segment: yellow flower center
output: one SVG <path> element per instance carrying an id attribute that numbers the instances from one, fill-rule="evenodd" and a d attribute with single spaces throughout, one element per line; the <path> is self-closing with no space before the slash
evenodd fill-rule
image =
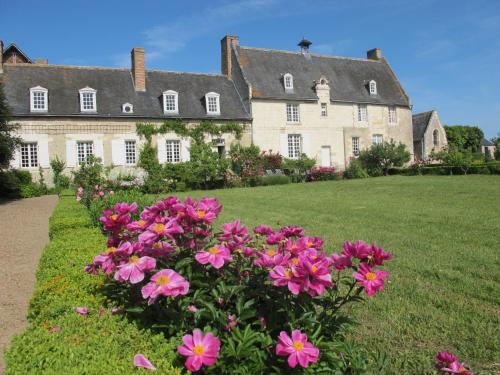
<path id="1" fill-rule="evenodd" d="M 219 253 L 221 251 L 218 248 L 214 247 L 210 248 L 208 251 L 209 253 L 214 255 Z"/>
<path id="2" fill-rule="evenodd" d="M 202 355 L 204 351 L 204 349 L 203 345 L 196 345 L 195 347 L 194 345 L 193 351 L 195 355 Z"/>
<path id="3" fill-rule="evenodd" d="M 377 278 L 376 273 L 370 272 L 368 272 L 365 276 L 366 279 L 370 281 L 372 281 L 376 279 Z"/>
<path id="4" fill-rule="evenodd" d="M 164 224 L 159 223 L 159 224 L 154 225 L 153 230 L 157 232 L 162 232 L 164 228 Z"/>
<path id="5" fill-rule="evenodd" d="M 308 247 L 312 247 L 313 246 L 313 242 L 310 241 L 306 243 L 307 248 Z"/>
<path id="6" fill-rule="evenodd" d="M 109 254 L 114 253 L 118 250 L 117 249 L 116 247 L 111 247 L 107 248 L 106 252 Z"/>
<path id="7" fill-rule="evenodd" d="M 287 269 L 285 272 L 285 276 L 288 278 L 291 278 L 293 275 L 293 271 L 292 273 L 291 269 Z"/>
<path id="8" fill-rule="evenodd" d="M 196 213 L 198 217 L 198 218 L 202 219 L 204 218 L 206 214 L 204 210 L 197 210 Z"/>
<path id="9" fill-rule="evenodd" d="M 130 257 L 129 263 L 130 262 L 132 264 L 136 264 L 138 262 L 139 258 L 140 257 L 133 255 L 135 256 Z"/>
<path id="10" fill-rule="evenodd" d="M 300 351 L 304 348 L 304 344 L 300 341 L 294 341 L 293 346 L 295 350 Z"/>
<path id="11" fill-rule="evenodd" d="M 160 242 L 155 242 L 152 247 L 156 250 L 161 249 L 162 246 Z"/>
<path id="12" fill-rule="evenodd" d="M 118 216 L 117 214 L 113 214 L 112 216 L 111 214 L 111 218 L 113 221 L 117 220 Z"/>
<path id="13" fill-rule="evenodd" d="M 141 226 L 141 227 L 145 225 L 145 221 L 144 220 L 140 220 L 136 223 Z"/>
<path id="14" fill-rule="evenodd" d="M 268 256 L 274 257 L 276 255 L 276 251 L 272 250 L 268 250 L 267 253 Z"/>
<path id="15" fill-rule="evenodd" d="M 165 275 L 160 275 L 156 280 L 156 285 L 160 286 L 167 285 L 169 282 L 169 277 Z"/>
<path id="16" fill-rule="evenodd" d="M 298 266 L 299 262 L 298 258 L 293 258 L 291 259 L 292 263 L 296 266 Z"/>
<path id="17" fill-rule="evenodd" d="M 312 273 L 316 273 L 318 269 L 316 265 L 312 265 L 311 270 Z"/>

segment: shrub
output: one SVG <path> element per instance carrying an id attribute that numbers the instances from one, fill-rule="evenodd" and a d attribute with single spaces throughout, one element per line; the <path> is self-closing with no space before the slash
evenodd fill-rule
<path id="1" fill-rule="evenodd" d="M 62 175 L 63 170 L 64 171 L 66 164 L 61 160 L 57 157 L 56 158 L 51 160 L 50 163 L 51 168 L 53 172 L 53 182 L 56 187 L 65 188 L 69 187 L 70 180 L 68 176 L 66 176 Z"/>
<path id="2" fill-rule="evenodd" d="M 307 176 L 306 180 L 310 182 L 313 181 L 323 181 L 334 180 L 338 178 L 339 178 L 339 176 L 336 172 L 334 167 L 325 167 L 319 166 L 321 167 L 313 167 L 309 172 Z"/>
<path id="3" fill-rule="evenodd" d="M 105 180 L 103 168 L 101 161 L 101 159 L 93 156 L 89 156 L 86 163 L 81 163 L 79 167 L 76 171 L 72 171 L 74 183 L 77 186 L 81 189 L 79 196 L 82 202 L 88 207 L 93 198 L 100 192 Z"/>
<path id="4" fill-rule="evenodd" d="M 291 177 L 293 182 L 301 182 L 305 181 L 308 173 L 311 168 L 313 168 L 316 162 L 315 159 L 308 158 L 306 154 L 302 154 L 298 159 L 285 159 L 283 164 L 283 168 Z"/>
<path id="5" fill-rule="evenodd" d="M 275 174 L 277 175 L 270 175 L 262 176 L 260 179 L 260 184 L 264 186 L 277 185 L 289 184 L 291 181 L 290 177 L 285 175 L 281 175 Z"/>
<path id="6" fill-rule="evenodd" d="M 292 372 L 291 367 L 307 367 L 309 373 L 362 373 L 366 368 L 366 361 L 353 350 L 349 350 L 341 330 L 350 320 L 342 307 L 362 299 L 362 292 L 371 297 L 382 289 L 388 274 L 379 268 L 392 256 L 381 248 L 358 241 L 354 243 L 346 242 L 342 253 L 329 256 L 324 252 L 322 238 L 306 236 L 302 227 L 288 226 L 276 230 L 264 225 L 253 228 L 254 236 L 239 221 L 223 224 L 220 231 L 214 231 L 213 224 L 222 208 L 215 198 L 203 198 L 199 201 L 187 198 L 182 202 L 175 197 L 169 197 L 142 211 L 138 222 L 132 219 L 137 213 L 137 204 L 117 203 L 112 211 L 105 211 L 101 219 L 104 230 L 108 233 L 107 250 L 96 256 L 85 270 L 91 274 L 105 273 L 108 277 L 103 290 L 110 300 L 120 304 L 144 326 L 159 330 L 172 337 L 182 357 L 188 357 L 185 366 L 195 372 L 203 366 L 205 373 L 224 374 L 287 374 Z"/>
<path id="7" fill-rule="evenodd" d="M 283 157 L 279 152 L 273 153 L 272 150 L 268 150 L 270 151 L 263 151 L 261 155 L 264 170 L 273 170 L 282 169 Z"/>
<path id="8" fill-rule="evenodd" d="M 12 170 L 0 171 L 0 199 L 2 198 L 13 199 L 21 197 L 21 192 L 22 186 L 27 185 L 32 183 L 32 177 L 30 171 L 20 170 Z"/>
<path id="9" fill-rule="evenodd" d="M 350 179 L 366 178 L 370 176 L 359 159 L 355 158 L 350 160 L 350 162 L 348 166 L 344 172 L 343 177 L 349 179 Z"/>
<path id="10" fill-rule="evenodd" d="M 259 184 L 260 178 L 264 173 L 263 164 L 263 159 L 260 150 L 258 146 L 252 145 L 245 147 L 239 144 L 233 144 L 230 149 L 229 153 L 231 160 L 231 169 L 236 175 L 240 177 L 240 181 L 243 186 L 255 186 Z M 231 180 L 230 185 L 239 183 Z"/>
<path id="11" fill-rule="evenodd" d="M 358 159 L 366 170 L 370 176 L 375 176 L 388 175 L 390 169 L 394 167 L 401 167 L 405 164 L 410 161 L 411 155 L 406 149 L 406 146 L 402 143 L 397 144 L 392 141 L 390 142 L 384 142 L 380 144 L 373 144 L 370 148 L 361 151 Z"/>
<path id="12" fill-rule="evenodd" d="M 47 188 L 39 183 L 35 182 L 33 182 L 26 185 L 21 185 L 20 190 L 20 197 L 25 198 L 38 197 L 47 193 Z"/>

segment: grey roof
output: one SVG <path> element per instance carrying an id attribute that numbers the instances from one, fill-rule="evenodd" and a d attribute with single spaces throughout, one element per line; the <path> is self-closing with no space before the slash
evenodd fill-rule
<path id="1" fill-rule="evenodd" d="M 239 47 L 239 61 L 246 79 L 252 86 L 253 97 L 257 98 L 293 100 L 318 100 L 313 84 L 323 76 L 328 79 L 330 88 L 330 97 L 332 101 L 409 106 L 409 101 L 398 81 L 385 61 L 337 57 L 244 47 Z M 293 75 L 294 83 L 293 93 L 285 92 L 282 80 L 284 73 L 289 73 Z M 378 95 L 370 95 L 368 89 L 369 80 L 376 80 Z"/>
<path id="2" fill-rule="evenodd" d="M 14 116 L 62 116 L 107 117 L 165 118 L 172 117 L 190 119 L 226 119 L 241 120 L 250 118 L 244 107 L 232 82 L 222 75 L 217 75 L 155 71 L 146 71 L 146 92 L 135 92 L 131 72 L 127 69 L 101 68 L 27 64 L 11 65 L 5 64 L 3 77 L 5 94 Z M 49 101 L 49 110 L 47 114 L 30 113 L 29 88 L 40 86 L 48 89 Z M 88 86 L 97 90 L 97 114 L 80 113 L 79 90 Z M 162 93 L 167 90 L 178 91 L 179 116 L 167 116 L 163 113 Z M 221 116 L 207 116 L 204 95 L 210 91 L 220 94 Z M 134 114 L 122 114 L 122 105 L 126 103 L 132 103 Z"/>
<path id="3" fill-rule="evenodd" d="M 413 129 L 413 140 L 415 141 L 419 141 L 423 138 L 428 125 L 434 111 L 427 111 L 429 112 L 424 112 L 412 115 Z"/>
<path id="4" fill-rule="evenodd" d="M 482 142 L 482 146 L 495 146 L 495 144 L 489 140 L 485 138 L 483 138 Z"/>

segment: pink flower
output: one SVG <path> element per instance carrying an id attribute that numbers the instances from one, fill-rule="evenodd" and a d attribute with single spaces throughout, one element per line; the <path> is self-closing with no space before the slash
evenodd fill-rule
<path id="1" fill-rule="evenodd" d="M 280 231 L 284 236 L 288 238 L 291 237 L 303 237 L 304 235 L 304 229 L 300 227 L 293 225 L 289 226 L 283 227 L 280 229 Z"/>
<path id="2" fill-rule="evenodd" d="M 465 368 L 465 366 L 463 362 L 461 362 L 455 361 L 451 363 L 446 367 L 442 368 L 439 370 L 443 373 L 452 374 L 469 375 L 473 375 L 473 372 L 472 372 Z"/>
<path id="3" fill-rule="evenodd" d="M 160 236 L 165 236 L 173 240 L 173 235 L 183 233 L 183 229 L 178 223 L 176 219 L 174 218 L 165 223 L 160 222 L 151 224 L 148 229 L 139 235 L 139 241 L 145 244 L 150 245 L 157 240 Z"/>
<path id="4" fill-rule="evenodd" d="M 322 253 L 319 255 L 307 256 L 300 256 L 298 266 L 292 268 L 293 273 L 296 278 L 300 280 L 301 284 L 301 289 L 313 297 L 324 293 L 326 287 L 332 287 L 333 285 L 331 278 L 331 272 L 329 268 L 330 264 L 330 260 Z"/>
<path id="5" fill-rule="evenodd" d="M 288 365 L 294 369 L 298 362 L 302 368 L 307 368 L 310 362 L 315 363 L 319 356 L 319 349 L 307 341 L 307 335 L 298 330 L 293 330 L 291 338 L 285 331 L 281 331 L 278 340 L 276 347 L 276 354 L 279 356 L 288 356 Z"/>
<path id="6" fill-rule="evenodd" d="M 147 256 L 141 257 L 136 256 L 138 255 L 132 255 L 129 259 L 128 263 L 118 266 L 118 270 L 114 276 L 115 280 L 120 281 L 125 281 L 129 280 L 131 284 L 135 284 L 141 282 L 144 278 L 144 273 L 153 269 L 156 267 L 156 259 Z"/>
<path id="7" fill-rule="evenodd" d="M 457 360 L 456 356 L 449 352 L 443 351 L 445 352 L 438 352 L 435 358 L 436 363 L 436 367 L 440 368 L 445 367 L 451 363 L 456 361 Z"/>
<path id="8" fill-rule="evenodd" d="M 198 308 L 194 305 L 189 305 L 187 308 L 188 311 L 192 313 L 196 313 L 198 310 Z"/>
<path id="9" fill-rule="evenodd" d="M 189 282 L 184 279 L 181 275 L 170 269 L 161 270 L 151 277 L 151 281 L 143 287 L 141 291 L 144 299 L 149 298 L 148 303 L 151 306 L 159 296 L 168 296 L 175 297 L 179 295 L 186 295 L 189 290 Z"/>
<path id="10" fill-rule="evenodd" d="M 99 316 L 100 316 L 104 315 L 106 311 L 104 311 L 106 310 L 102 308 L 100 309 L 99 310 Z"/>
<path id="11" fill-rule="evenodd" d="M 264 235 L 269 235 L 273 233 L 273 229 L 269 226 L 265 225 L 260 225 L 254 228 L 254 232 L 255 234 Z"/>
<path id="12" fill-rule="evenodd" d="M 267 267 L 271 268 L 278 265 L 286 265 L 290 256 L 289 254 L 284 255 L 279 251 L 273 249 L 269 249 L 255 254 L 259 257 L 254 261 L 254 264 L 263 267 Z"/>
<path id="13" fill-rule="evenodd" d="M 112 307 L 111 309 L 111 313 L 114 314 L 116 314 L 120 312 L 122 310 L 118 307 Z"/>
<path id="14" fill-rule="evenodd" d="M 363 259 L 367 257 L 370 252 L 370 245 L 361 240 L 357 240 L 354 244 L 348 241 L 345 241 L 343 247 L 343 251 L 342 255 L 346 256 L 347 257 L 354 257 L 359 259 Z"/>
<path id="15" fill-rule="evenodd" d="M 366 291 L 367 295 L 371 296 L 375 295 L 378 290 L 384 290 L 384 280 L 390 275 L 387 272 L 379 270 L 374 270 L 364 263 L 361 263 L 358 269 L 358 271 L 353 274 L 354 278 L 358 280 L 358 284 L 364 286 Z"/>
<path id="16" fill-rule="evenodd" d="M 148 370 L 155 371 L 156 369 L 148 359 L 142 354 L 136 354 L 134 357 L 133 362 L 134 366 L 144 368 Z"/>
<path id="17" fill-rule="evenodd" d="M 273 281 L 274 286 L 287 286 L 290 292 L 296 295 L 300 293 L 302 284 L 301 280 L 294 277 L 293 272 L 290 268 L 286 268 L 282 266 L 277 266 L 272 270 L 270 271 L 269 275 Z"/>
<path id="18" fill-rule="evenodd" d="M 86 307 L 77 307 L 75 308 L 75 312 L 76 312 L 81 315 L 88 315 L 89 311 L 90 310 Z"/>
<path id="19" fill-rule="evenodd" d="M 350 257 L 343 255 L 339 255 L 335 253 L 334 252 L 331 256 L 332 261 L 333 265 L 336 270 L 341 271 L 352 266 L 352 262 Z"/>
<path id="20" fill-rule="evenodd" d="M 200 264 L 206 264 L 210 263 L 213 267 L 218 269 L 222 267 L 226 263 L 232 260 L 229 250 L 225 247 L 221 245 L 216 245 L 205 251 L 200 251 L 196 253 L 195 258 Z"/>
<path id="21" fill-rule="evenodd" d="M 51 327 L 48 331 L 50 333 L 58 332 L 61 331 L 61 327 L 59 326 L 55 326 Z"/>
<path id="22" fill-rule="evenodd" d="M 214 365 L 219 355 L 220 347 L 220 340 L 211 333 L 204 335 L 202 333 L 199 329 L 194 329 L 193 335 L 186 335 L 182 337 L 183 345 L 178 346 L 177 350 L 180 355 L 188 357 L 185 364 L 186 367 L 189 371 L 194 372 L 198 371 L 203 366 L 201 365 L 210 366 Z"/>
<path id="23" fill-rule="evenodd" d="M 102 197 L 106 194 L 102 191 L 100 191 L 98 195 L 101 197 Z"/>

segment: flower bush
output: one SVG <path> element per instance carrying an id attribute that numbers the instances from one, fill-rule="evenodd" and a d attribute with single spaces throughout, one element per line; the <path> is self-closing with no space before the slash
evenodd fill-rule
<path id="1" fill-rule="evenodd" d="M 328 167 L 320 166 L 318 167 L 313 167 L 309 172 L 306 180 L 310 182 L 313 181 L 322 181 L 333 180 L 339 177 L 341 177 L 337 173 L 334 167 Z"/>
<path id="2" fill-rule="evenodd" d="M 362 241 L 345 242 L 341 253 L 326 254 L 322 238 L 307 236 L 302 227 L 286 226 L 276 230 L 266 225 L 259 225 L 251 231 L 238 220 L 223 224 L 219 231 L 213 226 L 222 208 L 216 199 L 206 197 L 197 201 L 188 197 L 183 201 L 171 196 L 145 208 L 137 221 L 133 219 L 137 213 L 137 204 L 117 203 L 112 210 L 106 210 L 100 220 L 108 237 L 106 250 L 96 256 L 85 270 L 92 274 L 103 272 L 109 276 L 105 290 L 111 297 L 119 300 L 131 314 L 137 314 L 144 324 L 163 331 L 179 344 L 178 353 L 186 358 L 185 367 L 192 372 L 202 369 L 219 374 L 289 373 L 300 368 L 313 372 L 356 371 L 356 360 L 350 360 L 347 351 L 338 352 L 343 339 L 341 327 L 351 320 L 341 309 L 344 305 L 361 300 L 363 293 L 372 296 L 384 289 L 384 283 L 389 274 L 379 268 L 393 256 L 382 248 Z"/>

